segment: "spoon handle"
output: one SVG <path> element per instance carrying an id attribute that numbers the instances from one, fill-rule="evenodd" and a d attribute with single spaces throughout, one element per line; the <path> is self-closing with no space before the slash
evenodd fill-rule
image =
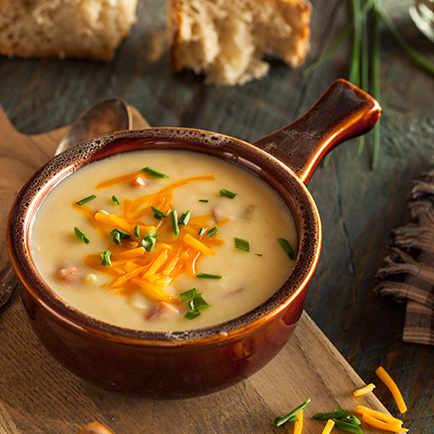
<path id="1" fill-rule="evenodd" d="M 256 146 L 273 155 L 289 166 L 300 179 L 307 184 L 315 169 L 323 157 L 336 146 L 345 141 L 366 133 L 372 129 L 380 118 L 381 109 L 377 101 L 357 87 L 344 80 L 338 79 L 330 86 L 317 102 L 304 116 L 287 126 L 253 143 Z"/>

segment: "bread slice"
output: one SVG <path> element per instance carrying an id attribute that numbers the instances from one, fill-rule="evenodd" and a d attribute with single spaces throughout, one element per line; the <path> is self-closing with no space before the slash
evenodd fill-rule
<path id="1" fill-rule="evenodd" d="M 66 57 L 91 58 L 99 60 L 108 60 L 113 57 L 114 51 L 122 39 L 128 35 L 131 27 L 136 22 L 136 12 L 137 0 L 0 0 L 0 53 L 8 56 L 39 57 Z"/>
<path id="2" fill-rule="evenodd" d="M 169 13 L 169 37 L 172 68 L 176 71 L 189 68 L 196 72 L 205 74 L 207 83 L 221 85 L 243 84 L 251 80 L 266 75 L 270 65 L 262 59 L 265 54 L 273 54 L 292 67 L 296 67 L 304 61 L 309 46 L 311 6 L 309 2 L 302 0 L 167 0 Z"/>

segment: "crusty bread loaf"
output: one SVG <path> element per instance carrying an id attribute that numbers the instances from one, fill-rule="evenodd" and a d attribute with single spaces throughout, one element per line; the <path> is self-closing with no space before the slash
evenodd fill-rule
<path id="1" fill-rule="evenodd" d="M 0 54 L 11 56 L 66 57 L 84 57 L 107 61 L 113 57 L 114 50 L 123 38 L 127 36 L 132 25 L 136 20 L 136 12 L 137 0 L 0 0 Z"/>
<path id="2" fill-rule="evenodd" d="M 243 84 L 250 80 L 264 76 L 268 72 L 269 64 L 263 60 L 264 54 L 273 54 L 292 67 L 300 65 L 304 61 L 309 44 L 311 4 L 303 0 L 167 0 L 169 16 L 169 31 L 172 68 L 177 71 L 187 68 L 193 69 L 196 73 L 205 73 L 207 83 L 222 85 Z"/>

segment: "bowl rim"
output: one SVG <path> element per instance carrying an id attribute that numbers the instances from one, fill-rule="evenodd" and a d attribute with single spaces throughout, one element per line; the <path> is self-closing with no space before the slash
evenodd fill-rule
<path id="1" fill-rule="evenodd" d="M 288 166 L 272 155 L 244 141 L 222 134 L 199 129 L 170 127 L 158 127 L 122 131 L 85 141 L 53 158 L 31 177 L 21 190 L 14 202 L 9 215 L 7 231 L 7 244 L 12 266 L 22 284 L 39 306 L 51 313 L 55 318 L 66 326 L 72 327 L 78 332 L 116 342 L 145 346 L 192 346 L 214 344 L 244 335 L 265 325 L 285 312 L 297 297 L 307 286 L 316 268 L 320 255 L 322 235 L 320 218 L 316 205 L 307 188 Z M 261 178 L 270 185 L 270 174 L 264 167 L 275 169 L 278 179 L 272 189 L 281 188 L 279 194 L 290 209 L 289 197 L 296 202 L 300 228 L 298 227 L 299 248 L 296 262 L 290 275 L 283 286 L 272 296 L 256 308 L 236 318 L 208 327 L 183 331 L 168 332 L 135 330 L 110 324 L 87 315 L 65 302 L 51 290 L 39 274 L 31 258 L 29 243 L 30 228 L 39 205 L 45 196 L 62 180 L 83 166 L 113 155 L 118 152 L 124 153 L 145 149 L 184 149 L 187 145 L 189 150 L 217 156 L 254 172 L 255 166 L 264 172 Z M 133 142 L 140 142 L 141 149 L 132 146 Z M 261 160 L 261 165 L 254 161 L 255 157 Z M 290 195 L 288 191 L 289 185 L 293 190 Z M 282 194 L 287 191 L 286 199 Z M 268 173 L 268 181 L 264 177 Z"/>

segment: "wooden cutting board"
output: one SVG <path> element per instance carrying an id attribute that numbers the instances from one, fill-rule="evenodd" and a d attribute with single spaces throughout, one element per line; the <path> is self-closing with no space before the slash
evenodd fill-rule
<path id="1" fill-rule="evenodd" d="M 0 434 L 76 434 L 83 425 L 96 420 L 107 426 L 116 434 L 155 433 L 253 434 L 293 432 L 292 423 L 278 429 L 270 424 L 275 416 L 283 416 L 306 399 L 313 398 L 310 406 L 306 409 L 304 434 L 321 433 L 325 423 L 313 420 L 311 416 L 317 412 L 333 411 L 336 407 L 350 411 L 360 404 L 382 411 L 388 412 L 373 394 L 355 399 L 351 392 L 365 384 L 305 312 L 291 340 L 274 360 L 258 373 L 238 385 L 226 390 L 206 397 L 177 401 L 155 401 L 133 398 L 100 390 L 76 378 L 55 361 L 38 341 L 27 322 L 19 297 L 16 292 L 9 302 L 0 312 Z M 49 160 L 67 127 L 40 135 L 26 136 L 14 130 L 0 105 L 0 223 L 4 234 L 9 209 L 16 194 L 31 174 Z M 135 128 L 150 126 L 133 108 Z M 3 267 L 7 260 L 5 242 L 0 245 L 0 260 Z M 365 425 L 362 430 L 366 434 L 380 432 Z"/>

